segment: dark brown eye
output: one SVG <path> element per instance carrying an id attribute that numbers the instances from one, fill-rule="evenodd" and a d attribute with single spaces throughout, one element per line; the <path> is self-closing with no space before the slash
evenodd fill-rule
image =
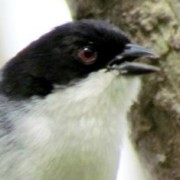
<path id="1" fill-rule="evenodd" d="M 79 58 L 81 62 L 84 62 L 82 63 L 89 65 L 87 64 L 92 64 L 96 61 L 97 57 L 97 53 L 93 48 L 89 47 L 85 47 L 81 49 L 80 49 L 78 53 L 78 58 Z"/>

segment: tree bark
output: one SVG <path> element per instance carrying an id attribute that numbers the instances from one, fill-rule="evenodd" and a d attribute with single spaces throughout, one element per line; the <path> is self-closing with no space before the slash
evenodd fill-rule
<path id="1" fill-rule="evenodd" d="M 144 45 L 154 50 L 160 57 L 158 61 L 154 60 L 153 64 L 161 67 L 161 73 L 150 75 L 143 78 L 143 87 L 138 102 L 133 107 L 129 118 L 132 126 L 132 136 L 137 149 L 145 160 L 151 164 L 152 171 L 157 175 L 157 180 L 180 180 L 180 95 L 179 91 L 180 87 L 180 24 L 180 0 L 174 0 L 122 0 L 68 0 L 74 19 L 93 18 L 106 20 L 115 24 L 125 31 L 134 41 Z"/>

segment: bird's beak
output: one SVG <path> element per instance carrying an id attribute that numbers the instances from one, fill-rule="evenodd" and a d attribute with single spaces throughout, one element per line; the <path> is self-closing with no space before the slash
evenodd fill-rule
<path id="1" fill-rule="evenodd" d="M 149 73 L 156 72 L 160 70 L 159 68 L 151 65 L 139 63 L 132 62 L 136 59 L 142 57 L 147 57 L 151 59 L 156 59 L 157 57 L 153 52 L 143 47 L 136 44 L 127 44 L 123 52 L 115 57 L 108 65 L 109 70 L 110 69 L 114 69 L 118 70 L 121 74 L 128 75 L 137 75 Z"/>

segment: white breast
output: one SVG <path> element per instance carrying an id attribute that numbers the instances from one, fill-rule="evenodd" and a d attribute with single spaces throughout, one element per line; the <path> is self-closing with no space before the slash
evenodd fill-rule
<path id="1" fill-rule="evenodd" d="M 20 161 L 18 168 L 20 173 L 27 172 L 27 169 L 31 169 L 33 176 L 29 175 L 27 179 L 42 180 L 93 180 L 112 180 L 116 178 L 120 151 L 120 142 L 127 127 L 126 116 L 129 109 L 132 104 L 136 99 L 138 92 L 140 83 L 138 79 L 134 78 L 118 76 L 117 72 L 106 72 L 104 70 L 92 74 L 84 80 L 79 82 L 75 85 L 64 89 L 57 88 L 52 94 L 43 99 L 33 99 L 31 104 L 27 108 L 32 110 L 28 114 L 20 119 L 17 128 L 18 139 L 22 144 L 23 160 Z"/>

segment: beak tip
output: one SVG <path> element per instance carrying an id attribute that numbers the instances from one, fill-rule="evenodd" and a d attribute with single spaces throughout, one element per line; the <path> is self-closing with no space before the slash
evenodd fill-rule
<path id="1" fill-rule="evenodd" d="M 155 72 L 156 73 L 160 72 L 162 70 L 158 67 L 156 67 L 152 66 L 152 69 L 149 70 L 149 72 L 147 70 L 147 73 L 153 73 Z"/>
<path id="2" fill-rule="evenodd" d="M 158 54 L 153 53 L 147 57 L 149 57 L 149 59 L 156 60 L 160 59 L 160 56 L 156 55 Z"/>

